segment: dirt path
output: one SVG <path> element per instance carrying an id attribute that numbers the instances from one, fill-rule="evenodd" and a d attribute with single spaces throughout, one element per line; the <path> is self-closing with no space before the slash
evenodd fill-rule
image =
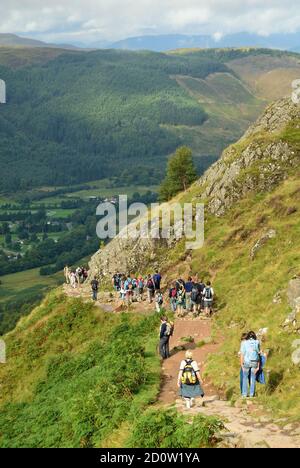
<path id="1" fill-rule="evenodd" d="M 204 380 L 205 398 L 201 400 L 191 409 L 187 410 L 184 402 L 176 396 L 178 391 L 176 386 L 179 366 L 180 361 L 184 358 L 185 350 L 192 349 L 194 358 L 198 363 L 201 370 L 205 369 L 205 363 L 209 354 L 217 351 L 220 343 L 208 343 L 198 348 L 195 343 L 211 338 L 211 320 L 195 319 L 177 319 L 175 325 L 175 332 L 170 342 L 171 357 L 162 364 L 163 376 L 162 387 L 158 402 L 167 405 L 176 403 L 177 410 L 185 414 L 201 414 L 209 416 L 217 416 L 224 422 L 226 430 L 221 434 L 222 441 L 219 446 L 232 447 L 241 447 L 300 448 L 300 426 L 296 424 L 284 424 L 284 420 L 274 421 L 266 413 L 264 409 L 256 404 L 254 400 L 239 400 L 234 406 L 221 395 L 208 380 Z M 195 342 L 187 343 L 182 338 L 191 336 Z M 183 347 L 186 349 L 177 351 L 178 347 Z"/>
<path id="2" fill-rule="evenodd" d="M 211 324 L 210 320 L 198 319 L 176 319 L 174 335 L 170 338 L 170 345 L 171 357 L 163 362 L 163 376 L 161 392 L 159 398 L 159 402 L 167 404 L 173 404 L 176 399 L 178 392 L 177 385 L 176 387 L 180 362 L 185 358 L 185 353 L 187 349 L 192 350 L 194 359 L 198 362 L 200 368 L 202 371 L 208 354 L 218 351 L 218 344 L 212 343 L 197 347 L 196 344 L 210 337 L 211 333 Z M 216 392 L 212 386 L 208 381 L 204 381 L 204 390 L 206 395 L 214 395 Z M 188 343 L 184 338 L 191 337 L 194 341 Z"/>
<path id="3" fill-rule="evenodd" d="M 210 353 L 217 352 L 220 343 L 211 342 L 211 323 L 210 319 L 198 318 L 194 319 L 190 318 L 177 318 L 175 324 L 175 331 L 170 343 L 171 357 L 163 362 L 162 369 L 162 381 L 161 390 L 157 404 L 167 406 L 175 404 L 178 411 L 190 415 L 202 414 L 208 416 L 217 416 L 223 421 L 225 428 L 221 435 L 220 447 L 245 447 L 300 448 L 300 424 L 286 424 L 284 418 L 276 421 L 260 406 L 253 400 L 238 400 L 234 406 L 221 395 L 208 380 L 204 378 L 204 385 L 205 397 L 192 408 L 187 410 L 184 402 L 178 396 L 177 379 L 180 362 L 184 357 L 186 349 L 192 349 L 194 358 L 199 364 L 201 371 L 205 370 L 205 364 Z M 108 312 L 118 312 L 125 309 L 120 308 L 120 302 L 108 293 L 101 293 L 96 305 Z M 90 294 L 85 288 L 72 289 L 69 285 L 64 285 L 64 293 L 71 297 L 81 297 L 86 301 L 90 301 Z M 154 310 L 154 304 L 150 305 L 146 302 L 132 304 L 132 308 L 142 313 L 148 313 Z M 202 342 L 201 347 L 197 346 L 198 342 Z M 191 337 L 190 341 L 185 339 Z"/>

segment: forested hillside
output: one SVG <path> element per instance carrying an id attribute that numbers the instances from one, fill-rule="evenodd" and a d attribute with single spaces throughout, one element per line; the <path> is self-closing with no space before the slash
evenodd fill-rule
<path id="1" fill-rule="evenodd" d="M 256 117 L 265 103 L 263 95 L 258 99 L 230 67 L 230 61 L 254 56 L 265 63 L 277 56 L 277 69 L 286 54 L 280 52 L 262 51 L 190 51 L 168 54 L 106 50 L 90 52 L 64 51 L 51 49 L 42 57 L 39 49 L 25 48 L 22 56 L 19 49 L 0 49 L 0 75 L 7 83 L 7 104 L 0 107 L 0 190 L 13 191 L 44 185 L 64 185 L 114 176 L 118 177 L 121 183 L 157 184 L 163 175 L 167 156 L 180 144 L 189 144 L 192 148 L 199 173 L 218 157 L 222 149 L 240 135 Z M 290 60 L 298 67 L 293 56 Z"/>

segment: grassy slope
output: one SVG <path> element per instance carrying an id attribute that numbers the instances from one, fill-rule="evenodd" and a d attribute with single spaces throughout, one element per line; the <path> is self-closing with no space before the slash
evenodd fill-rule
<path id="1" fill-rule="evenodd" d="M 21 320 L 16 329 L 5 337 L 8 361 L 6 365 L 0 367 L 0 376 L 2 384 L 1 399 L 1 423 L 0 446 L 30 446 L 34 447 L 58 446 L 62 447 L 95 446 L 119 444 L 121 439 L 127 439 L 129 424 L 147 405 L 155 400 L 158 391 L 160 377 L 159 362 L 155 350 L 158 320 L 156 316 L 142 318 L 136 315 L 115 315 L 105 314 L 91 304 L 84 304 L 77 300 L 67 300 L 55 291 L 29 316 Z"/>
<path id="2" fill-rule="evenodd" d="M 5 336 L 7 348 L 7 364 L 0 366 L 1 393 L 0 400 L 0 447 L 195 447 L 210 447 L 214 442 L 216 434 L 223 424 L 215 418 L 206 418 L 200 415 L 187 423 L 186 418 L 175 414 L 174 408 L 164 410 L 151 406 L 156 400 L 160 385 L 160 362 L 156 352 L 159 321 L 157 313 L 146 317 L 135 313 L 122 315 L 105 313 L 93 305 L 84 303 L 77 299 L 67 299 L 55 290 L 29 316 L 20 320 L 15 330 Z"/>
<path id="3" fill-rule="evenodd" d="M 192 148 L 195 154 L 209 155 L 220 154 L 224 148 L 224 144 L 228 145 L 237 140 L 240 136 L 256 118 L 266 104 L 265 99 L 259 99 L 253 95 L 247 87 L 236 77 L 226 73 L 211 74 L 207 79 L 199 79 L 191 77 L 181 76 L 176 77 L 177 83 L 185 89 L 205 110 L 209 118 L 202 126 L 190 128 L 186 126 L 176 127 L 172 129 L 180 134 L 181 138 L 185 139 Z M 239 117 L 237 120 L 237 113 Z"/>
<path id="4" fill-rule="evenodd" d="M 39 275 L 39 268 L 35 269 L 27 270 L 26 271 L 3 276 L 1 277 L 0 294 L 0 302 L 13 298 L 18 300 L 22 298 L 26 299 L 26 296 L 35 293 L 43 292 L 48 288 L 52 286 L 57 286 L 60 279 L 60 274 L 55 275 L 48 277 L 44 277 Z"/>

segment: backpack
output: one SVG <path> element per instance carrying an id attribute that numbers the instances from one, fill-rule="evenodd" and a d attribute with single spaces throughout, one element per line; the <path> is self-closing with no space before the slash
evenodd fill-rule
<path id="1" fill-rule="evenodd" d="M 147 288 L 150 289 L 154 289 L 154 284 L 152 279 L 149 279 L 147 282 Z"/>
<path id="2" fill-rule="evenodd" d="M 212 299 L 212 291 L 210 287 L 206 287 L 205 290 L 204 294 L 204 298 L 210 300 L 208 299 Z"/>
<path id="3" fill-rule="evenodd" d="M 160 294 L 157 299 L 158 304 L 161 305 L 163 304 L 163 296 Z"/>
<path id="4" fill-rule="evenodd" d="M 258 341 L 253 339 L 250 339 L 245 341 L 244 346 L 244 362 L 248 363 L 251 361 L 259 361 L 259 348 Z"/>
<path id="5" fill-rule="evenodd" d="M 168 336 L 172 336 L 174 331 L 174 326 L 173 322 L 171 322 L 169 323 L 168 321 L 166 330 L 165 335 Z"/>
<path id="6" fill-rule="evenodd" d="M 184 291 L 180 290 L 177 293 L 177 297 L 178 303 L 182 304 L 184 301 Z"/>
<path id="7" fill-rule="evenodd" d="M 144 288 L 144 284 L 143 280 L 139 280 L 138 286 L 141 290 L 142 289 Z"/>
<path id="8" fill-rule="evenodd" d="M 92 283 L 92 289 L 93 291 L 97 291 L 98 289 L 98 282 L 95 280 L 93 280 Z"/>
<path id="9" fill-rule="evenodd" d="M 191 300 L 194 302 L 196 302 L 198 298 L 199 294 L 199 292 L 198 288 L 194 287 L 193 286 L 191 293 Z"/>
<path id="10" fill-rule="evenodd" d="M 183 370 L 181 380 L 182 384 L 190 385 L 194 385 L 198 383 L 198 379 L 195 371 L 192 365 L 193 360 L 187 360 L 184 362 L 186 362 L 185 366 Z"/>
<path id="11" fill-rule="evenodd" d="M 173 297 L 173 298 L 177 296 L 177 292 L 176 288 L 172 288 L 171 291 L 171 297 Z"/>

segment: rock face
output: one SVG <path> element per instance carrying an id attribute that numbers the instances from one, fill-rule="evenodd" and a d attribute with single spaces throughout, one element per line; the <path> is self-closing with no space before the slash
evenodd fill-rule
<path id="1" fill-rule="evenodd" d="M 274 229 L 270 229 L 267 233 L 262 236 L 254 245 L 251 250 L 250 255 L 250 257 L 253 261 L 255 257 L 258 250 L 259 250 L 271 239 L 275 238 L 276 236 L 276 232 Z"/>
<path id="2" fill-rule="evenodd" d="M 294 104 L 289 97 L 271 104 L 256 123 L 250 127 L 239 142 L 225 150 L 220 160 L 210 167 L 203 177 L 199 180 L 198 184 L 205 187 L 202 199 L 209 199 L 208 206 L 209 211 L 218 216 L 222 215 L 236 201 L 251 191 L 269 191 L 286 177 L 287 169 L 299 164 L 299 156 L 288 143 L 276 138 L 290 122 L 300 120 L 300 106 Z"/>
<path id="3" fill-rule="evenodd" d="M 287 292 L 287 296 L 288 302 L 290 306 L 293 310 L 288 315 L 283 323 L 283 327 L 288 330 L 292 326 L 294 330 L 300 332 L 300 319 L 299 321 L 300 313 L 300 277 L 297 277 L 290 280 L 288 285 Z M 299 342 L 300 340 L 295 340 Z"/>
<path id="4" fill-rule="evenodd" d="M 271 190 L 288 176 L 289 169 L 299 165 L 299 151 L 293 147 L 289 140 L 282 137 L 282 133 L 288 124 L 300 122 L 300 106 L 294 104 L 289 97 L 273 103 L 258 120 L 255 124 L 250 127 L 241 140 L 224 151 L 221 158 L 212 166 L 205 173 L 193 186 L 193 201 L 205 203 L 206 209 L 216 216 L 222 216 L 231 206 L 250 192 L 256 193 Z M 170 239 L 145 239 L 140 237 L 125 239 L 119 235 L 109 243 L 106 247 L 95 254 L 90 262 L 91 276 L 95 274 L 101 277 L 108 276 L 117 271 L 126 272 L 142 271 L 146 265 L 151 269 L 161 266 L 164 260 L 164 252 L 176 242 L 176 226 Z M 252 259 L 265 242 L 269 241 L 276 233 L 271 230 L 263 238 L 258 240 L 251 252 Z"/>
<path id="5" fill-rule="evenodd" d="M 293 308 L 298 308 L 300 312 L 300 302 L 299 304 L 300 296 L 300 277 L 296 277 L 296 278 L 291 279 L 288 285 L 287 294 L 289 305 Z"/>

